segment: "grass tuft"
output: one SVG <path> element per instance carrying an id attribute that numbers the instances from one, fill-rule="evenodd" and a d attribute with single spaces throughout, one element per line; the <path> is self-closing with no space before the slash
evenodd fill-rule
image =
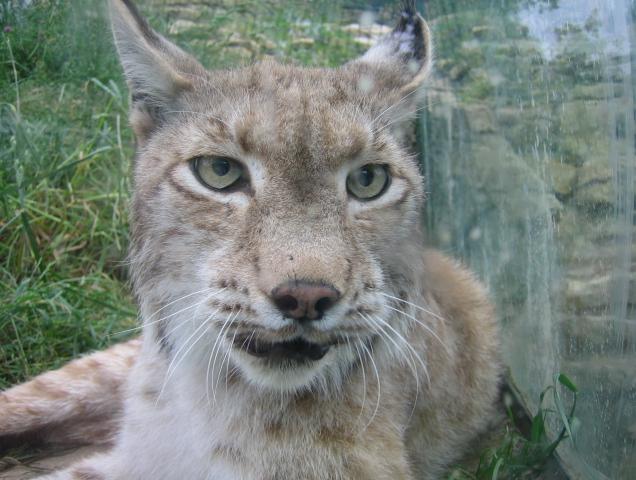
<path id="1" fill-rule="evenodd" d="M 62 1 L 35 2 L 27 8 L 18 7 L 18 2 L 4 1 L 0 2 L 0 24 L 4 25 L 0 50 L 0 58 L 6 59 L 0 71 L 0 110 L 0 303 L 0 389 L 60 365 L 82 352 L 103 347 L 112 342 L 110 335 L 133 325 L 136 313 L 125 285 L 126 273 L 124 262 L 128 238 L 127 218 L 128 174 L 131 138 L 126 127 L 126 98 L 117 65 L 103 18 L 87 17 L 83 23 L 75 23 L 72 5 Z M 88 43 L 82 44 L 79 37 L 85 38 Z"/>
<path id="2" fill-rule="evenodd" d="M 486 480 L 509 479 L 527 479 L 536 478 L 545 468 L 559 445 L 567 438 L 574 444 L 574 434 L 580 423 L 575 416 L 578 390 L 575 384 L 564 373 L 555 376 L 553 385 L 546 387 L 541 394 L 537 413 L 532 417 L 529 432 L 522 433 L 516 426 L 517 421 L 508 404 L 508 423 L 503 437 L 496 447 L 489 449 L 482 453 L 479 463 L 474 471 L 458 468 L 451 473 L 447 480 Z M 561 391 L 564 387 L 572 397 L 567 408 Z M 550 392 L 552 401 L 550 406 L 546 406 Z M 555 429 L 560 432 L 554 438 L 551 434 Z"/>

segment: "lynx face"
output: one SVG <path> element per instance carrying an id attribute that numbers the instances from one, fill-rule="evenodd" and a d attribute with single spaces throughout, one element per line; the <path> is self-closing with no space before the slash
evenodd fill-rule
<path id="1" fill-rule="evenodd" d="M 400 144 L 400 128 L 415 110 L 416 89 L 427 73 L 431 59 L 427 26 L 418 14 L 407 10 L 393 33 L 359 59 L 336 69 L 303 69 L 267 61 L 235 71 L 208 72 L 189 56 L 151 30 L 131 6 L 116 2 L 113 12 L 115 38 L 133 95 L 131 119 L 139 144 L 134 176 L 132 263 L 134 283 L 146 328 L 170 360 L 172 374 L 182 365 L 195 369 L 212 388 L 222 368 L 264 388 L 286 391 L 338 383 L 356 356 L 369 354 L 382 328 L 402 332 L 406 325 L 385 323 L 388 295 L 398 295 L 400 283 L 411 281 L 406 248 L 419 233 L 418 213 L 423 194 L 417 163 Z"/>

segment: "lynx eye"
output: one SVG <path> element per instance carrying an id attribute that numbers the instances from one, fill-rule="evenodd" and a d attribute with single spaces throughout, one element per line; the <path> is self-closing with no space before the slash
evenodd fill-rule
<path id="1" fill-rule="evenodd" d="M 240 181 L 244 176 L 243 168 L 240 163 L 228 157 L 204 156 L 194 158 L 191 162 L 192 169 L 199 181 L 209 188 L 216 190 L 225 190 Z"/>
<path id="2" fill-rule="evenodd" d="M 386 165 L 374 164 L 367 164 L 349 173 L 346 183 L 348 192 L 355 197 L 361 200 L 370 200 L 380 196 L 386 189 L 390 181 L 390 177 Z"/>

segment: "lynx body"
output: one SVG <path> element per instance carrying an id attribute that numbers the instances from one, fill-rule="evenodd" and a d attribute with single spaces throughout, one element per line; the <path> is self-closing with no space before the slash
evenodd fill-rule
<path id="1" fill-rule="evenodd" d="M 114 447 L 46 479 L 213 479 L 224 480 L 325 479 L 435 479 L 462 454 L 492 418 L 500 373 L 497 325 L 485 291 L 470 273 L 439 253 L 423 248 L 420 214 L 424 194 L 417 162 L 403 144 L 403 128 L 415 115 L 419 87 L 428 75 L 431 59 L 430 34 L 423 18 L 407 7 L 394 31 L 360 58 L 336 69 L 306 69 L 267 61 L 237 70 L 212 72 L 152 30 L 128 1 L 112 0 L 111 11 L 116 43 L 132 94 L 131 122 L 138 141 L 132 207 L 131 272 L 144 326 L 142 341 L 90 356 L 4 393 L 0 398 L 0 430 L 10 433 L 33 430 L 51 441 L 82 439 L 96 443 L 113 435 Z M 100 438 L 91 437 L 90 420 L 100 427 Z"/>

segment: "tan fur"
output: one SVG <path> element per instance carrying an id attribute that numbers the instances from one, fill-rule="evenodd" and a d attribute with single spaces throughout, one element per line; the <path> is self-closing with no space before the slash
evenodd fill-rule
<path id="1" fill-rule="evenodd" d="M 403 133 L 416 108 L 417 90 L 431 67 L 429 27 L 414 13 L 405 14 L 394 32 L 364 56 L 337 69 L 304 69 L 268 60 L 240 70 L 207 72 L 193 59 L 151 30 L 128 2 L 112 0 L 114 35 L 132 92 L 131 121 L 139 142 L 134 174 L 131 260 L 134 286 L 144 323 L 143 346 L 121 396 L 124 372 L 101 378 L 87 372 L 127 358 L 118 348 L 86 358 L 3 394 L 10 415 L 0 411 L 0 427 L 10 424 L 16 433 L 50 426 L 42 417 L 56 405 L 65 405 L 59 419 L 69 431 L 88 408 L 113 419 L 110 427 L 119 430 L 112 452 L 88 460 L 51 478 L 140 479 L 158 478 L 273 479 L 433 479 L 462 454 L 492 418 L 500 372 L 497 325 L 485 291 L 470 273 L 438 252 L 423 249 L 420 216 L 424 193 L 418 165 L 403 143 Z M 329 285 L 341 293 L 338 303 L 318 322 L 306 327 L 281 315 L 270 298 L 276 287 L 289 281 L 308 281 Z M 279 342 L 299 337 L 318 344 L 335 343 L 323 358 L 305 366 L 274 367 L 234 346 L 233 339 Z M 189 166 L 192 157 L 218 155 L 238 159 L 249 173 L 249 182 L 239 191 L 213 191 L 198 183 Z M 392 180 L 385 193 L 372 201 L 358 201 L 346 193 L 346 174 L 369 162 L 388 166 Z M 123 402 L 126 410 L 120 424 L 117 414 Z M 101 394 L 110 404 L 91 403 Z"/>
<path id="2" fill-rule="evenodd" d="M 37 441 L 62 446 L 103 443 L 111 443 L 122 413 L 122 391 L 123 385 L 139 352 L 141 343 L 138 339 L 113 346 L 102 352 L 98 352 L 74 360 L 61 369 L 42 374 L 31 381 L 0 393 L 0 445 L 8 443 L 10 438 L 28 434 L 31 442 Z"/>

